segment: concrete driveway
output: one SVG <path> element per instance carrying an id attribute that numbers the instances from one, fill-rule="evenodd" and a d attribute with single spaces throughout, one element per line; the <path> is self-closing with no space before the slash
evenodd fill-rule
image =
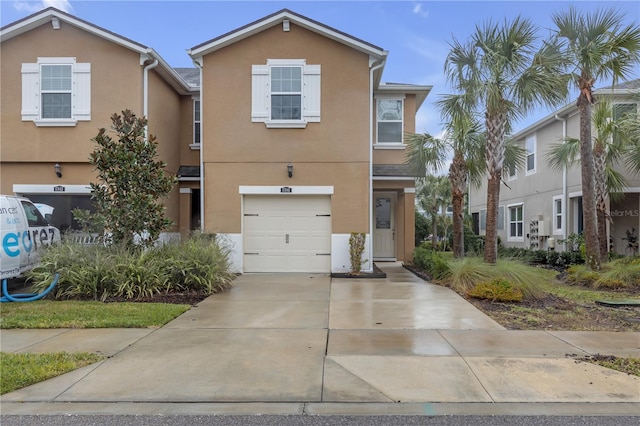
<path id="1" fill-rule="evenodd" d="M 105 361 L 45 382 L 2 396 L 3 411 L 13 408 L 7 402 L 172 403 L 180 402 L 389 403 L 640 403 L 640 378 L 575 360 L 573 356 L 599 353 L 626 355 L 640 351 L 640 333 L 582 333 L 582 332 L 508 331 L 449 289 L 426 283 L 395 263 L 379 264 L 388 275 L 386 279 L 332 279 L 324 275 L 243 274 L 229 292 L 212 296 L 159 330 L 34 330 L 30 341 L 25 331 L 2 330 L 2 343 L 16 352 L 65 350 L 73 342 L 74 351 L 96 346 L 95 340 L 111 341 L 112 354 L 106 346 L 101 351 L 113 356 Z M 66 333 L 84 332 L 94 335 L 93 346 L 84 347 Z"/>

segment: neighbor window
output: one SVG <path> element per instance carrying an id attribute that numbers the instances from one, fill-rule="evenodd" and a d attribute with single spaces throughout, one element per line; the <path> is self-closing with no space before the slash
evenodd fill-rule
<path id="1" fill-rule="evenodd" d="M 201 141 L 201 117 L 200 104 L 201 106 L 200 100 L 194 98 L 193 105 L 193 145 L 200 145 Z"/>
<path id="2" fill-rule="evenodd" d="M 37 63 L 22 63 L 22 108 L 21 113 L 23 121 L 32 121 L 38 126 L 74 126 L 77 121 L 87 121 L 91 119 L 91 68 L 89 63 L 76 63 L 75 58 L 57 57 L 38 58 Z"/>
<path id="3" fill-rule="evenodd" d="M 536 169 L 536 136 L 534 135 L 526 138 L 526 168 L 527 174 L 535 173 Z"/>
<path id="4" fill-rule="evenodd" d="M 403 142 L 402 134 L 403 134 L 403 99 L 377 99 L 377 143 L 397 143 L 399 144 Z"/>
<path id="5" fill-rule="evenodd" d="M 252 122 L 264 122 L 267 127 L 284 128 L 303 128 L 310 122 L 320 122 L 321 92 L 321 65 L 308 65 L 304 59 L 268 59 L 266 65 L 252 65 L 252 105 L 251 116 Z"/>
<path id="6" fill-rule="evenodd" d="M 523 218 L 523 205 L 521 204 L 519 205 L 508 206 L 509 218 L 509 232 L 508 237 L 511 239 L 523 240 L 523 231 L 524 227 Z"/>
<path id="7" fill-rule="evenodd" d="M 637 105 L 634 103 L 615 103 L 613 106 L 613 120 L 617 121 L 637 112 Z M 617 130 L 614 134 L 614 142 L 618 142 L 619 136 Z"/>
<path id="8" fill-rule="evenodd" d="M 554 222 L 553 226 L 554 230 L 554 233 L 561 233 L 563 226 L 563 206 L 562 197 L 558 196 L 553 198 L 553 212 Z"/>

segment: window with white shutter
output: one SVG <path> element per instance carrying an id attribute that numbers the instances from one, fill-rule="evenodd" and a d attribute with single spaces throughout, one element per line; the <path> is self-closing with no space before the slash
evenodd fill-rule
<path id="1" fill-rule="evenodd" d="M 41 58 L 35 63 L 22 63 L 22 108 L 21 112 L 23 121 L 32 121 L 38 126 L 75 126 L 78 121 L 89 121 L 91 117 L 91 67 L 89 63 L 77 63 L 75 58 L 60 57 Z"/>
<path id="2" fill-rule="evenodd" d="M 307 65 L 305 60 L 291 60 L 269 59 L 266 65 L 252 65 L 252 109 L 251 116 L 252 122 L 263 122 L 268 128 L 304 128 L 310 122 L 320 122 L 321 96 L 321 65 Z"/>

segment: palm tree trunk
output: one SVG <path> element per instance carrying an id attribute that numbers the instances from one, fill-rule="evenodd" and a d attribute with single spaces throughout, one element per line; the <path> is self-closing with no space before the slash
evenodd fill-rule
<path id="1" fill-rule="evenodd" d="M 501 182 L 502 168 L 504 161 L 504 143 L 507 119 L 505 112 L 498 112 L 491 114 L 488 111 L 485 116 L 485 125 L 487 134 L 486 145 L 486 154 L 487 170 L 489 175 L 487 189 L 487 213 L 484 261 L 494 265 L 497 261 L 497 230 L 498 208 Z"/>
<path id="2" fill-rule="evenodd" d="M 453 224 L 453 258 L 460 259 L 464 257 L 464 222 L 463 217 L 464 195 L 467 184 L 467 171 L 463 153 L 459 150 L 454 153 L 454 157 L 449 170 L 449 178 L 452 190 Z"/>
<path id="3" fill-rule="evenodd" d="M 606 164 L 606 153 L 602 144 L 596 144 L 593 149 L 595 176 L 595 193 L 596 203 L 597 225 L 599 240 L 600 263 L 606 263 L 608 260 L 608 255 L 609 247 L 607 229 L 607 209 L 606 200 L 607 188 L 605 172 Z"/>
<path id="4" fill-rule="evenodd" d="M 501 181 L 501 172 L 495 172 L 489 175 L 487 190 L 487 207 L 486 230 L 484 252 L 484 262 L 494 264 L 497 262 L 497 221 L 499 196 Z"/>
<path id="5" fill-rule="evenodd" d="M 600 260 L 600 255 L 598 235 L 596 207 L 594 165 L 592 145 L 591 126 L 591 106 L 592 98 L 590 93 L 590 89 L 585 89 L 581 93 L 578 99 L 578 106 L 580 113 L 580 144 L 581 166 L 583 209 L 583 218 L 584 232 L 587 259 L 585 259 L 588 266 L 593 270 L 599 270 Z"/>

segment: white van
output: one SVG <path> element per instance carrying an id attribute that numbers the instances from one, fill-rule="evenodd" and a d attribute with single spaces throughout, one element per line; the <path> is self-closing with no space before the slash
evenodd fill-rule
<path id="1" fill-rule="evenodd" d="M 37 265 L 38 258 L 38 248 L 60 241 L 60 230 L 50 225 L 33 203 L 25 198 L 0 194 L 0 280 L 16 277 Z"/>

